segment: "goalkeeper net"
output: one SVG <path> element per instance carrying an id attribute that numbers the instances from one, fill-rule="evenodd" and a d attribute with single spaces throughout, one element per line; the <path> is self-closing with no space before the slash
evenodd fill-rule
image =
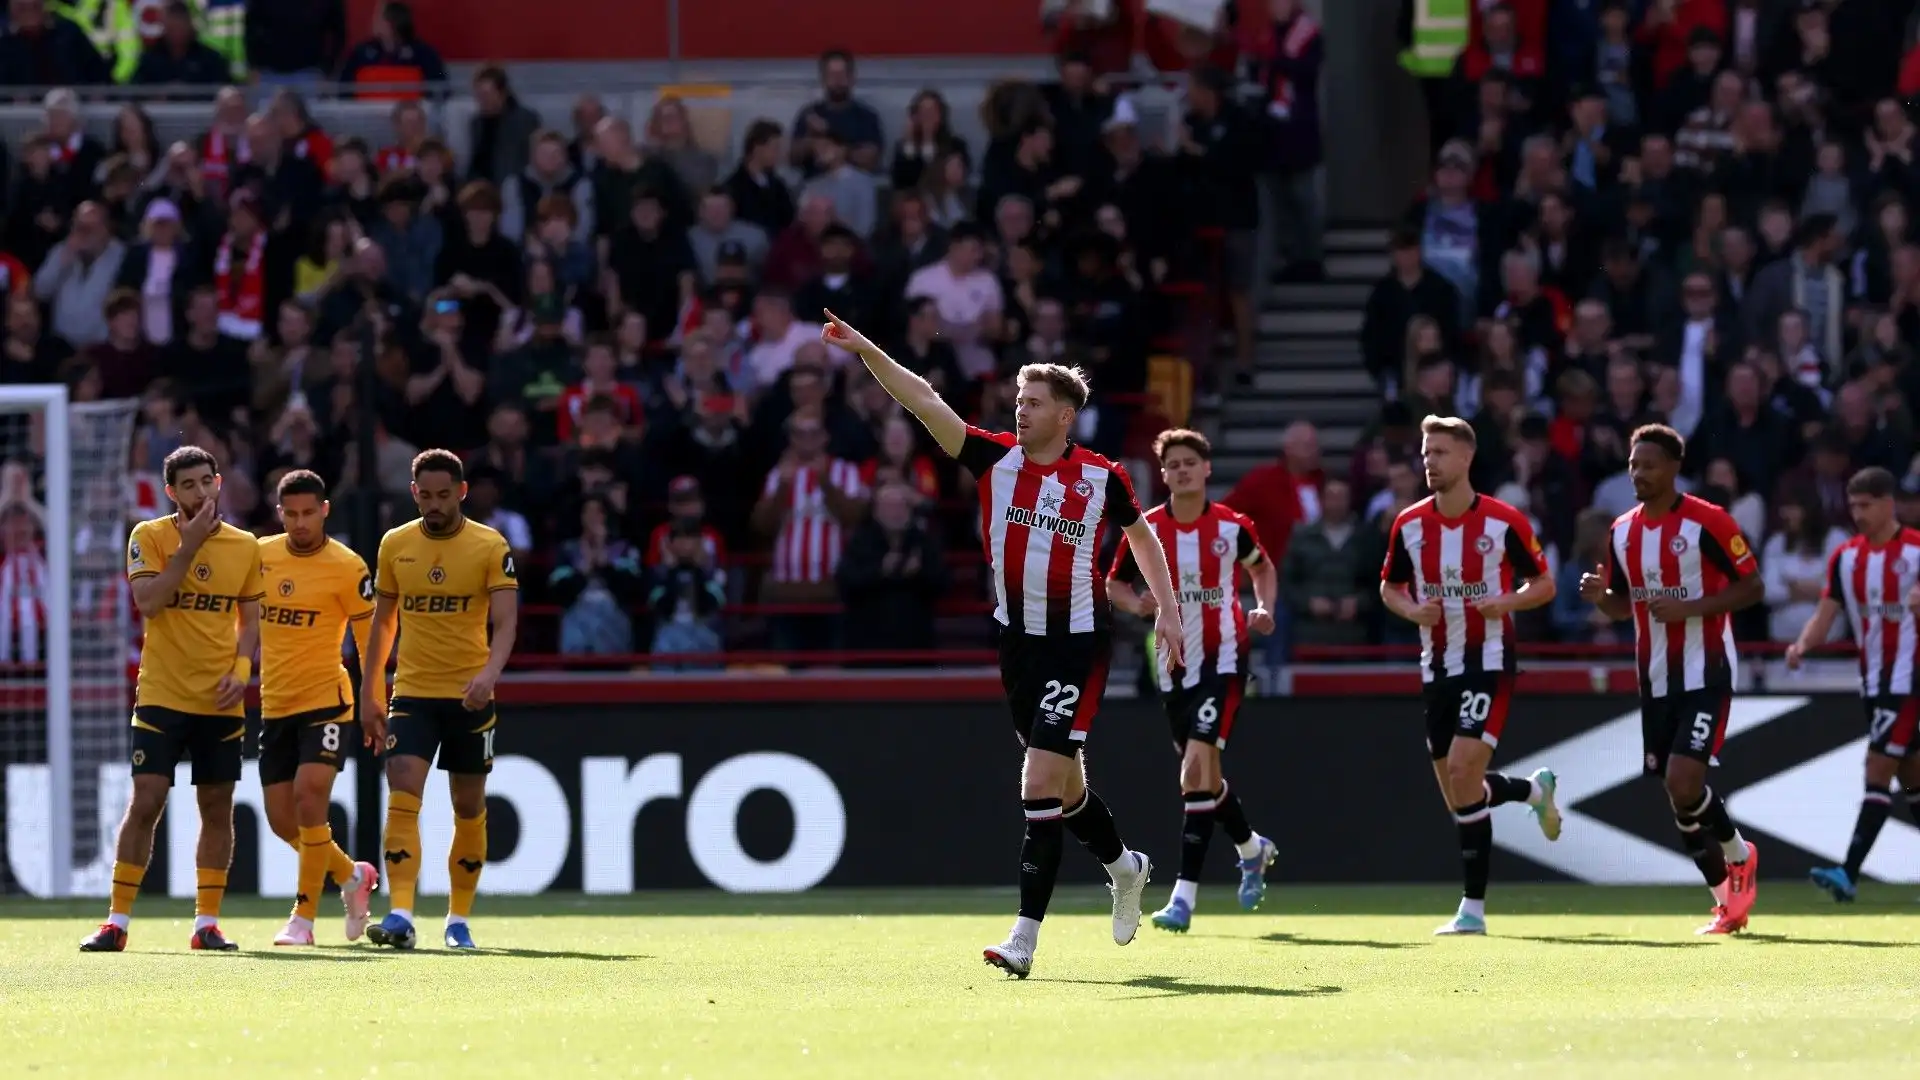
<path id="1" fill-rule="evenodd" d="M 0 891 L 45 896 L 105 895 L 109 890 L 114 828 L 127 800 L 130 691 L 137 633 L 123 565 L 127 533 L 137 515 L 156 513 L 157 480 L 130 466 L 138 401 L 69 404 L 64 386 L 0 386 L 0 767 Z"/>

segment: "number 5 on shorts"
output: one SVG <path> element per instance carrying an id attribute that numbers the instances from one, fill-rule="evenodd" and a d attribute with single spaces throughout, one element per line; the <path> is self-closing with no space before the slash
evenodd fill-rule
<path id="1" fill-rule="evenodd" d="M 1708 741 L 1712 735 L 1715 724 L 1715 717 L 1711 714 L 1702 712 L 1696 715 L 1690 734 L 1690 744 L 1693 751 L 1698 752 L 1706 750 Z"/>

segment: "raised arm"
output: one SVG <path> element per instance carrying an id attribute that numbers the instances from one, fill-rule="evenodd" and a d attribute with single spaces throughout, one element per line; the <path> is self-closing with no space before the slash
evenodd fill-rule
<path id="1" fill-rule="evenodd" d="M 964 421 L 925 379 L 901 366 L 862 334 L 828 310 L 822 334 L 823 341 L 857 355 L 889 394 L 920 421 L 947 454 L 957 458 L 965 445 L 967 427 Z"/>

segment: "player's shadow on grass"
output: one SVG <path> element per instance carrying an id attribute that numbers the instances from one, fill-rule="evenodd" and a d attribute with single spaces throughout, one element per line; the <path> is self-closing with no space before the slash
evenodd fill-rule
<path id="1" fill-rule="evenodd" d="M 1808 938 L 1777 934 L 1743 932 L 1738 938 L 1766 944 L 1846 947 L 1876 949 L 1900 949 L 1916 947 L 1920 942 L 1904 942 L 1869 940 L 1850 940 L 1819 938 Z"/>
<path id="2" fill-rule="evenodd" d="M 638 961 L 655 959 L 652 955 L 583 952 L 566 950 L 548 950 L 517 948 L 483 948 L 469 952 L 441 949 L 397 950 L 383 950 L 343 948 L 293 951 L 251 951 L 239 954 L 251 958 L 277 960 L 335 962 L 387 962 L 386 957 L 391 953 L 400 953 L 420 957 L 463 959 L 468 956 L 498 956 L 529 959 L 593 961 Z"/>
<path id="3" fill-rule="evenodd" d="M 594 961 L 632 961 L 653 960 L 654 956 L 642 954 L 597 953 L 562 950 L 544 950 L 538 949 L 484 947 L 476 951 L 478 956 L 492 955 L 536 959 Z"/>
<path id="4" fill-rule="evenodd" d="M 1621 947 L 1651 949 L 1679 949 L 1699 947 L 1707 943 L 1697 939 L 1650 939 L 1621 937 L 1604 933 L 1594 933 L 1580 936 L 1551 935 L 1500 935 L 1515 940 L 1552 944 L 1586 946 Z"/>
<path id="5" fill-rule="evenodd" d="M 1258 940 L 1276 943 L 1312 947 L 1344 947 L 1381 950 L 1400 950 L 1426 947 L 1426 942 L 1403 942 L 1376 940 L 1320 938 L 1283 932 L 1276 932 L 1263 935 Z"/>
<path id="6" fill-rule="evenodd" d="M 1344 988 L 1335 986 L 1277 987 L 1189 982 L 1175 976 L 1142 976 L 1125 980 L 1059 979 L 1041 978 L 1032 981 L 1142 989 L 1154 992 L 1127 999 L 1132 1000 L 1164 997 L 1205 996 L 1316 997 L 1344 993 Z"/>

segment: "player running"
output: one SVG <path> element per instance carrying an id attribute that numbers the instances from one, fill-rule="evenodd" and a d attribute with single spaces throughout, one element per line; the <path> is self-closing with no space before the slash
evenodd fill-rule
<path id="1" fill-rule="evenodd" d="M 1087 784 L 1080 754 L 1102 700 L 1111 654 L 1110 606 L 1096 562 L 1108 523 L 1122 527 L 1159 608 L 1156 639 L 1172 667 L 1181 665 L 1184 644 L 1164 553 L 1155 532 L 1141 517 L 1130 480 L 1120 466 L 1075 444 L 1068 437 L 1089 390 L 1080 370 L 1051 364 L 1028 365 L 1019 372 L 1016 433 L 992 433 L 968 426 L 924 379 L 902 367 L 848 324 L 828 312 L 822 340 L 858 355 L 882 386 L 921 421 L 943 449 L 977 478 L 984 541 L 996 591 L 1002 677 L 1017 735 L 1026 752 L 1021 787 L 1027 827 L 1021 851 L 1020 911 L 1008 940 L 984 950 L 985 961 L 1019 978 L 1030 974 L 1039 928 L 1054 889 L 1065 831 L 1071 831 L 1105 867 L 1111 879 L 1113 940 L 1123 946 L 1136 936 L 1152 864 L 1145 855 L 1127 849 L 1107 806 Z"/>
<path id="2" fill-rule="evenodd" d="M 1236 845 L 1241 876 L 1238 898 L 1243 909 L 1254 910 L 1266 894 L 1265 876 L 1277 850 L 1270 840 L 1253 832 L 1240 803 L 1222 776 L 1221 758 L 1244 694 L 1250 636 L 1272 632 L 1277 576 L 1246 517 L 1207 498 L 1206 490 L 1211 471 L 1211 445 L 1199 432 L 1175 428 L 1161 433 L 1152 446 L 1170 493 L 1169 500 L 1144 515 L 1158 537 L 1177 588 L 1185 664 L 1172 670 L 1157 670 L 1158 684 L 1181 762 L 1180 777 L 1184 807 L 1181 866 L 1169 904 L 1151 917 L 1155 927 L 1179 933 L 1189 930 L 1201 874 L 1216 821 Z M 1151 593 L 1139 596 L 1130 586 L 1142 576 L 1124 535 L 1109 577 L 1114 606 L 1146 619 L 1154 617 L 1159 609 Z M 1237 577 L 1242 565 L 1252 578 L 1257 605 L 1250 613 L 1241 607 Z"/>
<path id="3" fill-rule="evenodd" d="M 1746 927 L 1756 898 L 1757 848 L 1740 835 L 1721 796 L 1706 784 L 1724 739 L 1737 665 L 1730 615 L 1762 600 L 1764 588 L 1754 555 L 1734 520 L 1718 506 L 1676 491 L 1675 480 L 1685 455 L 1684 439 L 1670 427 L 1647 424 L 1632 433 L 1628 472 L 1640 505 L 1618 518 L 1610 528 L 1611 567 L 1598 566 L 1581 578 L 1581 595 L 1613 620 L 1634 619 L 1646 773 L 1661 775 L 1685 846 L 1715 898 L 1713 918 L 1698 934 L 1732 934 Z"/>
<path id="4" fill-rule="evenodd" d="M 351 680 L 341 662 L 343 641 L 351 628 L 359 645 L 374 608 L 372 580 L 361 557 L 324 532 L 330 508 L 325 482 L 312 471 L 296 470 L 285 474 L 277 489 L 278 512 L 286 533 L 260 540 L 262 614 L 260 778 L 269 828 L 295 848 L 299 858 L 295 907 L 284 929 L 273 939 L 276 946 L 313 946 L 313 925 L 320 893 L 329 873 L 340 887 L 346 911 L 346 940 L 358 941 L 366 925 L 371 893 L 379 878 L 373 864 L 353 861 L 335 840 L 329 822 L 331 791 L 345 756 L 352 753 L 343 733 L 354 722 Z"/>
<path id="5" fill-rule="evenodd" d="M 245 692 L 251 678 L 259 628 L 259 546 L 253 535 L 221 522 L 217 506 L 221 481 L 213 455 L 196 446 L 184 446 L 167 455 L 163 465 L 166 495 L 178 507 L 174 514 L 136 524 L 128 543 L 126 571 L 134 604 L 146 621 L 132 722 L 132 795 L 117 837 L 108 920 L 79 946 L 89 952 L 124 951 L 131 912 L 151 855 L 154 828 L 165 808 L 179 761 L 189 759 L 200 819 L 196 864 L 197 893 L 191 949 L 229 951 L 239 948 L 217 926 L 233 849 L 233 792 L 242 770 Z"/>
<path id="6" fill-rule="evenodd" d="M 518 607 L 516 567 L 508 544 L 497 531 L 464 517 L 460 507 L 467 493 L 462 462 L 448 450 L 430 449 L 414 458 L 412 492 L 422 518 L 388 531 L 379 546 L 375 609 L 363 663 L 361 722 L 370 744 L 384 747 L 390 796 L 384 842 L 391 910 L 381 922 L 366 929 L 370 942 L 402 949 L 414 948 L 413 907 L 422 858 L 419 815 L 429 768 L 435 760 L 448 775 L 454 818 L 453 837 L 447 857 L 451 888 L 443 942 L 452 949 L 475 949 L 468 922 L 487 852 L 486 778 L 492 769 L 498 720 L 492 694 L 514 645 Z M 381 692 L 397 626 L 401 634 L 391 707 Z"/>
<path id="7" fill-rule="evenodd" d="M 1858 649 L 1862 699 L 1869 730 L 1865 767 L 1865 790 L 1844 866 L 1813 869 L 1809 878 L 1839 902 L 1854 901 L 1862 867 L 1890 812 L 1893 781 L 1897 774 L 1908 806 L 1920 817 L 1920 754 L 1913 753 L 1920 705 L 1914 670 L 1920 659 L 1920 584 L 1920 530 L 1901 527 L 1895 515 L 1896 481 L 1891 471 L 1872 467 L 1855 474 L 1847 484 L 1848 505 L 1858 534 L 1831 555 L 1826 588 L 1815 614 L 1785 654 L 1789 668 L 1798 670 L 1807 652 L 1824 643 L 1843 605 Z"/>
<path id="8" fill-rule="evenodd" d="M 1474 491 L 1468 478 L 1478 440 L 1470 424 L 1458 418 L 1429 416 L 1422 422 L 1422 455 L 1431 496 L 1407 508 L 1393 521 L 1379 594 L 1388 610 L 1420 627 L 1427 740 L 1435 774 L 1457 826 L 1464 874 L 1463 896 L 1454 918 L 1434 931 L 1438 935 L 1485 935 L 1485 897 L 1490 873 L 1492 841 L 1491 807 L 1514 802 L 1526 802 L 1547 840 L 1558 840 L 1561 827 L 1554 772 L 1542 768 L 1525 780 L 1487 771 L 1508 716 L 1517 662 L 1512 614 L 1549 604 L 1557 591 L 1527 517 L 1512 506 Z"/>

